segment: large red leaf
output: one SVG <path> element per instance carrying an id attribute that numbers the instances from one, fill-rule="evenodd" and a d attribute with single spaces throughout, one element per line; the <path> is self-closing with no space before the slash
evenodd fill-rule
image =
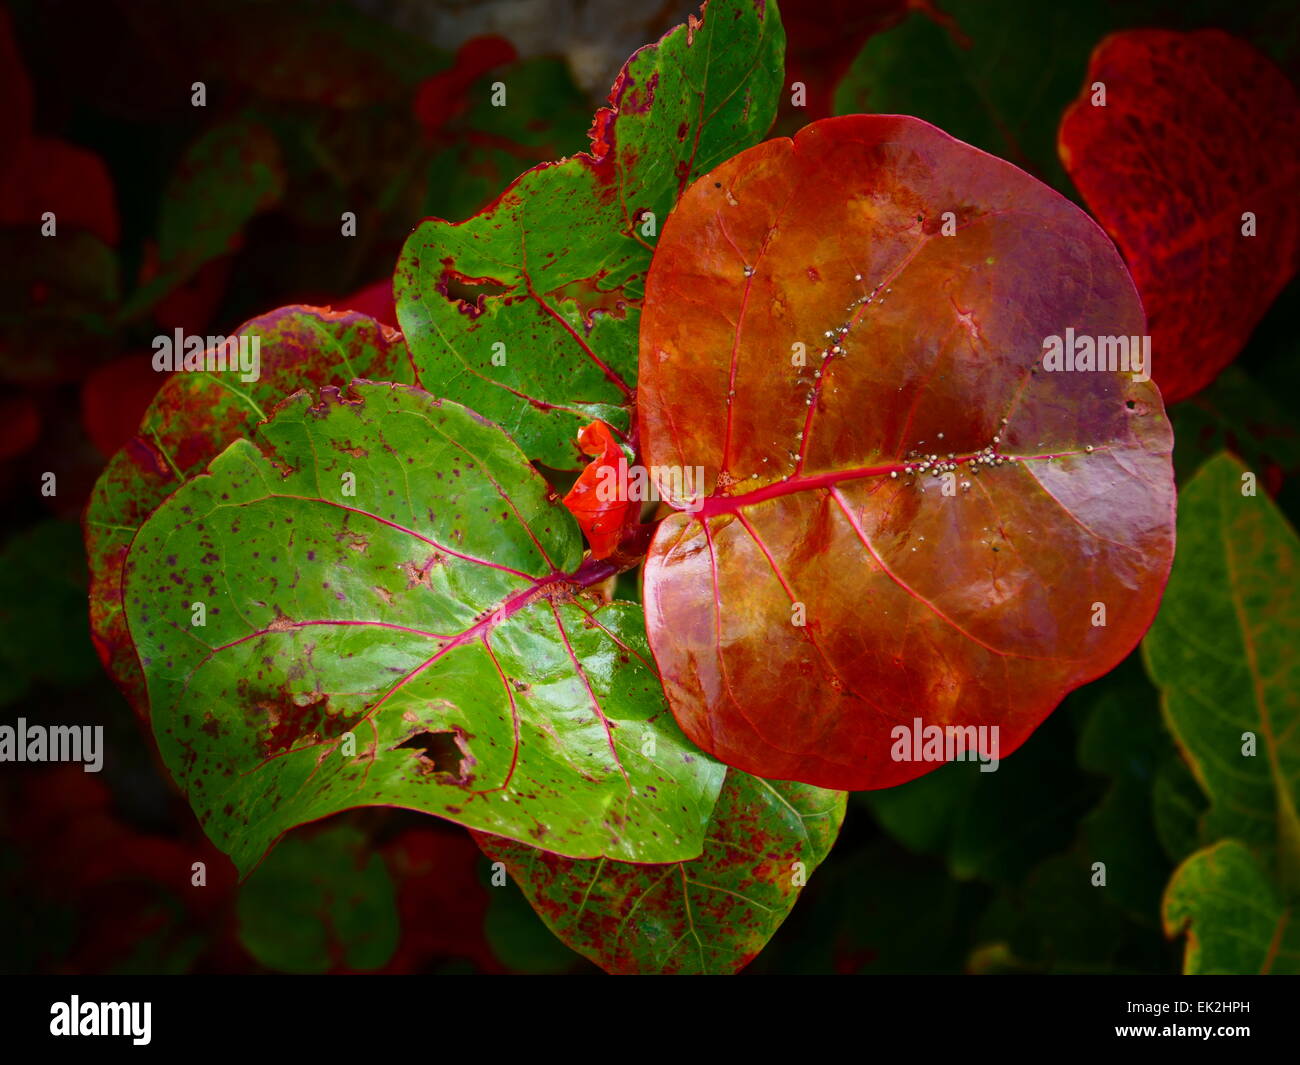
<path id="1" fill-rule="evenodd" d="M 1272 301 L 1294 273 L 1300 251 L 1300 208 L 1295 197 L 1300 175 L 1300 102 L 1287 77 L 1251 45 L 1215 29 L 1188 33 L 1140 29 L 1107 37 L 1094 52 L 1081 96 L 1064 115 L 1059 135 L 1060 158 L 1087 204 L 1121 248 L 1141 294 L 1153 339 L 1153 375 L 1169 404 L 1204 388 L 1235 358 Z M 1093 86 L 1100 81 L 1106 88 L 1106 106 L 1093 106 Z M 1254 214 L 1255 236 L 1244 235 L 1243 214 Z"/>
<path id="2" fill-rule="evenodd" d="M 916 777 L 936 764 L 892 760 L 893 726 L 998 725 L 1000 755 L 1015 750 L 1069 690 L 1109 670 L 1135 645 L 1154 615 L 1172 557 L 1174 496 L 1170 429 L 1156 387 L 1119 372 L 1044 372 L 1044 338 L 1055 335 L 1141 335 L 1146 331 L 1137 293 L 1114 247 L 1084 212 L 1021 171 L 910 117 L 851 116 L 829 119 L 743 152 L 694 184 L 668 219 L 650 272 L 641 331 L 639 417 L 647 466 L 702 466 L 711 494 L 694 514 L 682 505 L 660 525 L 647 560 L 644 593 L 650 641 L 677 719 L 692 741 L 751 774 L 843 789 L 882 788 Z M 944 475 L 917 469 L 930 454 L 952 462 L 956 495 L 944 495 Z M 1097 603 L 1106 604 L 1106 625 L 1094 625 Z"/>

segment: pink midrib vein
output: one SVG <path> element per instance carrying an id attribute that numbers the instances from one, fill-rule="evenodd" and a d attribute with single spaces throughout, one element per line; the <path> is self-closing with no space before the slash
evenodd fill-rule
<path id="1" fill-rule="evenodd" d="M 923 474 L 915 468 L 920 460 L 906 462 L 896 461 L 886 465 L 856 467 L 811 475 L 795 475 L 743 494 L 728 496 L 709 496 L 692 516 L 700 520 L 720 515 L 735 513 L 741 508 L 795 493 L 833 487 L 841 482 L 896 473 L 919 477 Z M 1027 456 L 1000 455 L 1006 462 L 1013 463 L 1053 459 L 1088 453 L 1084 451 L 1063 451 L 1050 454 Z M 973 454 L 958 457 L 950 460 L 957 465 L 969 464 L 980 456 Z M 1097 447 L 1090 453 L 1095 454 L 1107 448 Z"/>

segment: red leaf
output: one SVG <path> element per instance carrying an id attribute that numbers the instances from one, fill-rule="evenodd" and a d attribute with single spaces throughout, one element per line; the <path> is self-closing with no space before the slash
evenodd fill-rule
<path id="1" fill-rule="evenodd" d="M 1190 33 L 1141 29 L 1109 36 L 1094 50 L 1082 95 L 1064 115 L 1058 140 L 1062 161 L 1089 208 L 1120 245 L 1142 297 L 1152 333 L 1153 374 L 1168 404 L 1191 395 L 1208 385 L 1237 355 L 1262 316 L 1295 271 L 1300 250 L 1300 214 L 1295 193 L 1300 174 L 1300 104 L 1288 79 L 1263 55 L 1244 42 L 1214 29 Z M 1243 236 L 1243 213 L 1255 215 L 1257 236 Z M 1106 106 L 1093 106 L 1093 84 L 1105 84 Z"/>
<path id="2" fill-rule="evenodd" d="M 8 396 L 0 396 L 0 461 L 15 457 L 27 451 L 39 439 L 41 422 L 40 411 L 31 396 L 19 392 Z"/>
<path id="3" fill-rule="evenodd" d="M 161 296 L 151 309 L 152 318 L 160 329 L 168 333 L 180 327 L 185 333 L 203 334 L 215 314 L 225 292 L 236 257 L 232 254 L 212 259 L 200 266 L 194 274 Z M 145 242 L 144 259 L 141 271 L 141 283 L 158 275 L 157 244 L 151 240 Z"/>
<path id="4" fill-rule="evenodd" d="M 487 35 L 468 39 L 458 50 L 453 66 L 426 79 L 418 87 L 413 104 L 414 115 L 427 134 L 434 134 L 463 113 L 469 106 L 469 90 L 481 76 L 491 69 L 514 61 L 517 57 L 516 50 L 510 42 L 498 36 Z"/>
<path id="5" fill-rule="evenodd" d="M 60 233 L 79 229 L 89 231 L 111 246 L 118 242 L 119 226 L 111 178 L 101 159 L 94 153 L 58 139 L 33 137 L 15 147 L 10 165 L 0 173 L 0 225 L 40 225 L 44 211 L 55 214 Z"/>
<path id="6" fill-rule="evenodd" d="M 8 166 L 17 148 L 29 137 L 32 123 L 33 97 L 31 82 L 12 31 L 12 19 L 7 9 L 0 8 L 0 99 L 4 104 L 0 109 L 0 171 Z"/>
<path id="7" fill-rule="evenodd" d="M 466 830 L 431 818 L 428 827 L 408 830 L 384 845 L 383 850 L 396 886 L 402 936 L 396 952 L 384 969 L 392 973 L 418 972 L 435 959 L 450 957 L 468 958 L 486 972 L 502 971 L 485 938 L 484 922 L 488 908 L 488 891 L 476 873 L 482 854 Z"/>
<path id="8" fill-rule="evenodd" d="M 134 437 L 146 411 L 166 378 L 152 369 L 151 352 L 146 350 L 125 356 L 96 369 L 83 384 L 81 395 L 83 425 L 92 443 L 107 460 Z"/>
<path id="9" fill-rule="evenodd" d="M 867 39 L 901 21 L 912 7 L 929 12 L 930 5 L 922 0 L 825 0 L 817 4 L 791 4 L 781 12 L 787 36 L 786 61 L 786 82 L 791 91 L 797 82 L 805 85 L 807 98 L 802 113 L 804 120 L 820 118 L 831 114 L 835 87 L 846 72 Z M 788 90 L 783 105 L 789 103 L 791 96 Z"/>
<path id="10" fill-rule="evenodd" d="M 366 315 L 393 329 L 398 329 L 391 277 L 386 277 L 363 288 L 340 300 L 335 301 L 335 311 L 351 311 Z"/>
<path id="11" fill-rule="evenodd" d="M 692 186 L 664 226 L 649 276 L 640 337 L 639 420 L 647 466 L 702 466 L 710 495 L 699 511 L 666 517 L 651 544 L 643 588 L 649 637 L 676 718 L 692 740 L 731 765 L 758 775 L 844 789 L 890 787 L 935 768 L 935 762 L 893 760 L 897 726 L 997 725 L 1000 756 L 1017 748 L 1068 691 L 1112 668 L 1132 649 L 1153 618 L 1172 560 L 1174 495 L 1170 429 L 1155 385 L 1118 372 L 1044 372 L 1044 338 L 1065 335 L 1141 336 L 1145 327 L 1137 293 L 1113 245 L 1082 211 L 1023 172 L 910 117 L 851 116 L 826 120 L 741 153 Z M 938 470 L 918 470 L 931 453 L 953 468 L 951 497 Z M 1106 604 L 1106 625 L 1093 625 L 1097 602 Z"/>
<path id="12" fill-rule="evenodd" d="M 608 425 L 598 420 L 583 427 L 579 433 L 578 442 L 583 454 L 596 457 L 583 471 L 563 501 L 573 515 L 590 543 L 592 556 L 597 559 L 607 558 L 614 553 L 626 526 L 634 521 L 636 514 L 635 503 L 626 499 L 604 498 L 606 494 L 625 495 L 601 491 L 602 484 L 627 484 L 626 460 Z M 620 476 L 620 462 L 625 469 Z"/>

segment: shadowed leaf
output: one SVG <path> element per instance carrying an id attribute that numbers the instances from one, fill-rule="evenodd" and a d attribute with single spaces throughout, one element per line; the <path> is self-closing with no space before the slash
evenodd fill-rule
<path id="1" fill-rule="evenodd" d="M 266 967 L 289 973 L 322 973 L 332 969 L 373 970 L 383 966 L 399 944 L 399 920 L 393 881 L 382 857 L 373 851 L 365 834 L 349 825 L 332 825 L 308 835 L 296 835 L 284 841 L 240 887 L 238 902 L 239 938 L 249 953 Z"/>
<path id="2" fill-rule="evenodd" d="M 845 796 L 806 785 L 765 781 L 730 769 L 708 826 L 704 852 L 696 860 L 664 865 L 643 865 L 604 860 L 576 861 L 481 833 L 475 835 L 490 859 L 503 861 L 539 913 L 561 940 L 611 973 L 733 973 L 755 957 L 787 916 L 804 883 L 829 852 L 844 816 Z"/>

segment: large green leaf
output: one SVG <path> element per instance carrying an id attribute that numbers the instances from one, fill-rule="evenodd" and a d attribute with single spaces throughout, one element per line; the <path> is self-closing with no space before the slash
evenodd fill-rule
<path id="1" fill-rule="evenodd" d="M 123 588 L 129 625 L 145 671 L 154 729 L 163 758 L 213 838 L 245 872 L 286 829 L 348 807 L 379 804 L 408 807 L 577 857 L 669 862 L 697 857 L 725 770 L 684 740 L 668 713 L 635 604 L 588 602 L 580 591 L 614 572 L 603 563 L 575 571 L 583 553 L 578 528 L 542 478 L 501 430 L 461 406 L 403 385 L 356 382 L 348 394 L 326 387 L 317 405 L 305 391 L 290 396 L 250 440 L 236 440 L 202 475 L 184 484 L 141 526 L 127 559 Z M 206 626 L 192 625 L 195 602 L 206 604 Z"/>
<path id="2" fill-rule="evenodd" d="M 1225 453 L 1211 459 L 1185 487 L 1180 496 L 1177 552 L 1162 607 L 1142 646 L 1149 674 L 1161 691 L 1166 720 L 1210 802 L 1202 827 L 1205 838 L 1235 837 L 1249 844 L 1276 845 L 1279 876 L 1293 891 L 1300 882 L 1300 821 L 1296 811 L 1300 788 L 1300 653 L 1300 604 L 1296 597 L 1300 547 L 1294 531 L 1261 488 L 1248 495 L 1247 471 L 1236 458 Z M 1250 755 L 1247 733 L 1254 735 L 1255 753 Z"/>
<path id="3" fill-rule="evenodd" d="M 612 973 L 732 973 L 747 964 L 762 948 L 791 911 L 803 884 L 830 851 L 844 816 L 846 795 L 803 784 L 767 781 L 731 769 L 711 818 L 703 854 L 694 861 L 649 865 L 604 860 L 574 861 L 521 844 L 478 833 L 479 844 L 491 859 L 503 861 L 548 926 L 567 944 Z"/>
<path id="4" fill-rule="evenodd" d="M 395 278 L 398 315 L 426 388 L 472 407 L 510 431 L 527 455 L 558 469 L 574 469 L 586 462 L 574 442 L 579 427 L 597 417 L 627 435 L 636 371 L 639 307 L 655 239 L 646 224 L 645 211 L 653 213 L 656 233 L 689 182 L 760 138 L 772 123 L 781 86 L 784 36 L 774 2 L 759 0 L 711 0 L 700 20 L 678 28 L 630 58 L 593 125 L 591 151 L 527 171 L 490 207 L 460 224 L 433 218 L 422 223 L 405 246 Z"/>
<path id="5" fill-rule="evenodd" d="M 143 675 L 122 613 L 121 578 L 126 552 L 140 525 L 173 490 L 199 473 L 233 440 L 249 435 L 275 403 L 299 389 L 345 384 L 355 377 L 414 384 L 414 373 L 401 335 L 362 314 L 291 305 L 250 320 L 232 334 L 258 344 L 261 371 L 256 381 L 244 382 L 238 373 L 195 371 L 160 375 L 160 388 L 135 437 L 113 457 L 93 489 L 84 521 L 91 576 L 91 630 L 107 668 L 142 717 L 147 715 Z"/>
<path id="6" fill-rule="evenodd" d="M 1300 974 L 1300 926 L 1295 919 L 1294 906 L 1285 906 L 1267 875 L 1246 846 L 1235 840 L 1223 840 L 1191 856 L 1174 874 L 1164 900 L 1164 919 L 1167 935 L 1188 934 L 1183 972 L 1190 974 Z"/>

